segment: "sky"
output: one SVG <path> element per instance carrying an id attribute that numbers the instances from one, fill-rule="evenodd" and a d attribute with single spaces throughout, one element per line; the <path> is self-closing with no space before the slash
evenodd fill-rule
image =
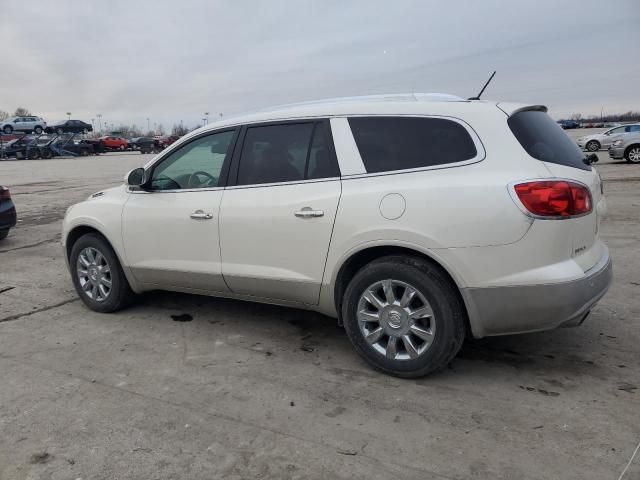
<path id="1" fill-rule="evenodd" d="M 221 114 L 226 116 L 276 105 L 331 97 L 404 92 L 443 92 L 468 97 L 476 94 L 494 69 L 498 73 L 482 98 L 547 105 L 555 119 L 579 112 L 585 115 L 640 110 L 640 0 L 437 1 L 383 0 L 183 0 L 179 2 L 159 0 L 81 0 L 30 1 L 0 0 L 0 110 L 12 112 L 21 105 L 51 123 L 70 117 L 98 123 L 97 113 L 106 124 L 136 124 L 140 127 L 162 123 L 166 129 L 181 121 L 188 126 L 200 125 L 206 111 L 212 121 Z"/>

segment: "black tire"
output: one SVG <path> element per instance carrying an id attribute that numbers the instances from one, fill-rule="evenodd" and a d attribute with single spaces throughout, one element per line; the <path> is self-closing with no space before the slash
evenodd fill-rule
<path id="1" fill-rule="evenodd" d="M 600 150 L 601 146 L 599 142 L 595 140 L 590 140 L 585 146 L 586 150 L 590 152 L 596 152 Z"/>
<path id="2" fill-rule="evenodd" d="M 640 158 L 638 158 L 637 154 L 640 149 L 640 145 L 630 145 L 625 152 L 624 157 L 627 162 L 636 164 L 640 163 Z"/>
<path id="3" fill-rule="evenodd" d="M 57 134 L 60 135 L 64 133 L 64 130 L 61 128 L 57 128 L 56 131 Z"/>
<path id="4" fill-rule="evenodd" d="M 0 240 L 4 240 L 8 236 L 10 229 L 2 229 L 4 230 L 0 230 Z"/>
<path id="5" fill-rule="evenodd" d="M 13 131 L 13 127 L 9 126 L 11 125 L 6 125 L 3 129 L 4 133 L 7 134 L 11 134 Z"/>
<path id="6" fill-rule="evenodd" d="M 461 347 L 465 336 L 465 327 L 466 311 L 455 286 L 441 270 L 426 260 L 415 257 L 395 255 L 381 258 L 368 264 L 358 271 L 350 282 L 343 297 L 342 314 L 346 332 L 357 353 L 374 368 L 395 376 L 409 378 L 424 376 L 444 368 L 455 356 Z M 435 322 L 435 333 L 429 347 L 415 359 L 390 359 L 375 349 L 365 338 L 361 330 L 357 316 L 358 303 L 363 292 L 374 283 L 387 279 L 391 279 L 411 285 L 427 299 L 434 313 L 431 321 Z"/>
<path id="7" fill-rule="evenodd" d="M 47 148 L 42 151 L 42 155 L 41 155 L 43 159 L 51 159 L 53 156 L 53 152 L 49 149 Z"/>
<path id="8" fill-rule="evenodd" d="M 42 134 L 43 130 L 41 126 L 36 126 L 34 129 L 34 133 L 39 135 Z"/>
<path id="9" fill-rule="evenodd" d="M 73 244 L 69 260 L 70 269 L 73 283 L 80 298 L 89 309 L 102 313 L 109 313 L 117 311 L 124 308 L 131 303 L 135 295 L 131 289 L 123 271 L 117 256 L 107 241 L 101 235 L 94 233 L 89 233 L 82 236 Z M 76 267 L 80 253 L 88 246 L 100 252 L 105 258 L 110 268 L 110 274 L 112 286 L 109 295 L 102 301 L 97 301 L 89 297 L 84 291 L 81 286 Z"/>

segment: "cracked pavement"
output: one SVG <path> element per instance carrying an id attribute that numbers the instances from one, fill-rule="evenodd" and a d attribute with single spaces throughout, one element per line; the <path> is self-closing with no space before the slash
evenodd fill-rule
<path id="1" fill-rule="evenodd" d="M 614 259 L 614 285 L 582 327 L 468 342 L 446 371 L 420 380 L 400 380 L 372 371 L 358 358 L 336 321 L 311 312 L 197 296 L 160 292 L 142 295 L 130 309 L 109 316 L 89 311 L 78 301 L 65 266 L 60 245 L 60 223 L 67 207 L 102 188 L 119 184 L 126 171 L 148 162 L 149 155 L 129 154 L 37 161 L 0 161 L 0 183 L 10 186 L 21 220 L 0 249 L 0 479 L 113 479 L 288 478 L 545 479 L 617 479 L 640 440 L 640 226 L 638 221 L 640 166 L 612 163 L 602 151 L 598 168 L 604 179 L 609 212 L 600 229 Z M 640 459 L 636 458 L 623 479 L 640 478 Z"/>

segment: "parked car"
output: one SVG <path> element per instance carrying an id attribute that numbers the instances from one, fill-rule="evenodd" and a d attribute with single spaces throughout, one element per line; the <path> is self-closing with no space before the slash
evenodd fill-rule
<path id="1" fill-rule="evenodd" d="M 6 187 L 0 185 L 0 240 L 4 239 L 8 236 L 10 229 L 16 225 L 17 219 L 16 209 L 11 197 L 10 190 Z"/>
<path id="2" fill-rule="evenodd" d="M 127 140 L 121 137 L 111 136 L 104 136 L 99 138 L 106 148 L 112 150 L 123 150 L 127 149 L 129 145 Z"/>
<path id="3" fill-rule="evenodd" d="M 640 132 L 640 123 L 633 124 L 618 126 L 601 133 L 584 136 L 577 139 L 577 143 L 580 148 L 592 152 L 602 149 L 606 149 L 616 140 L 620 138 L 620 136 L 635 132 Z"/>
<path id="4" fill-rule="evenodd" d="M 48 146 L 55 156 L 86 156 L 94 154 L 94 146 L 89 143 L 84 143 L 80 140 L 74 139 L 72 135 L 62 135 L 51 142 Z"/>
<path id="5" fill-rule="evenodd" d="M 581 124 L 576 121 L 572 120 L 562 120 L 557 123 L 564 129 L 572 129 L 581 128 Z"/>
<path id="6" fill-rule="evenodd" d="M 182 137 L 175 135 L 170 135 L 168 136 L 159 136 L 155 137 L 158 142 L 158 143 L 162 148 L 166 148 L 171 145 L 179 139 Z"/>
<path id="7" fill-rule="evenodd" d="M 66 133 L 87 133 L 93 131 L 93 126 L 85 122 L 78 120 L 67 120 L 58 123 L 49 127 L 45 130 L 49 133 L 55 133 L 59 134 Z"/>
<path id="8" fill-rule="evenodd" d="M 35 116 L 20 116 L 16 117 L 10 117 L 3 121 L 0 121 L 0 130 L 6 134 L 10 134 L 14 132 L 20 132 L 41 134 L 47 126 L 46 122 L 42 118 Z"/>
<path id="9" fill-rule="evenodd" d="M 640 132 L 636 132 L 628 135 L 625 135 L 621 138 L 613 142 L 612 146 L 608 149 L 609 157 L 616 159 L 624 159 L 630 163 L 640 163 Z"/>
<path id="10" fill-rule="evenodd" d="M 144 154 L 145 153 L 155 153 L 160 152 L 163 148 L 158 140 L 148 137 L 137 137 L 129 140 L 129 148 L 139 151 Z"/>
<path id="11" fill-rule="evenodd" d="M 23 135 L 23 136 L 2 145 L 2 156 L 6 158 L 14 157 L 18 159 L 36 159 L 42 157 L 42 151 L 40 147 L 39 138 L 31 135 Z"/>
<path id="12" fill-rule="evenodd" d="M 93 154 L 97 154 L 104 153 L 106 149 L 104 143 L 101 139 L 89 138 L 85 138 L 87 139 L 83 139 L 78 143 L 84 144 L 91 145 L 93 150 Z"/>
<path id="13" fill-rule="evenodd" d="M 165 289 L 286 305 L 318 311 L 339 319 L 356 350 L 371 365 L 390 374 L 407 377 L 420 376 L 446 366 L 457 353 L 466 334 L 477 337 L 528 332 L 581 324 L 608 288 L 613 275 L 608 250 L 598 236 L 598 224 L 605 208 L 599 176 L 575 144 L 540 106 L 470 101 L 451 96 L 415 94 L 315 102 L 220 121 L 191 132 L 145 165 L 128 173 L 125 185 L 104 190 L 66 210 L 62 239 L 74 286 L 85 305 L 98 312 L 113 312 L 128 305 L 136 291 Z"/>

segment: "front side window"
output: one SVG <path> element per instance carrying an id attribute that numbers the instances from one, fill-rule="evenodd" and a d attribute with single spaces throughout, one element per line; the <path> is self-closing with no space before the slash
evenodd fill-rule
<path id="1" fill-rule="evenodd" d="M 339 171 L 333 156 L 329 154 L 324 123 L 311 122 L 307 123 L 258 126 L 247 128 L 240 158 L 237 185 L 246 185 L 300 181 L 310 179 L 330 178 L 339 176 Z"/>
<path id="2" fill-rule="evenodd" d="M 151 181 L 151 190 L 174 190 L 208 188 L 220 186 L 220 175 L 226 158 L 230 151 L 235 132 L 234 129 L 205 136 L 192 141 L 177 149 L 162 160 L 153 170 Z"/>
<path id="3" fill-rule="evenodd" d="M 466 161 L 475 158 L 478 153 L 472 138 L 464 126 L 454 121 L 440 118 L 406 117 L 351 117 L 348 121 L 367 173 L 372 173 L 429 167 Z"/>

